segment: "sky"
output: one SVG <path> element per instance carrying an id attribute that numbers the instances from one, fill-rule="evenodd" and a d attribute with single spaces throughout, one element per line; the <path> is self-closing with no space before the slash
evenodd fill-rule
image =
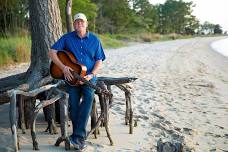
<path id="1" fill-rule="evenodd" d="M 193 7 L 193 12 L 192 14 L 196 16 L 197 20 L 198 18 L 201 24 L 207 21 L 214 24 L 219 24 L 222 28 L 223 31 L 227 31 L 228 33 L 228 0 L 182 0 L 186 2 L 187 2 L 191 1 L 197 6 Z M 167 0 L 148 0 L 153 4 L 162 4 Z"/>

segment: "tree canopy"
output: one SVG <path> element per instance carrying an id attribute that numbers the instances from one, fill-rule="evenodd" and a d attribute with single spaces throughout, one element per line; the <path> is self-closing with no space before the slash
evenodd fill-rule
<path id="1" fill-rule="evenodd" d="M 89 30 L 99 33 L 129 33 L 146 32 L 166 34 L 167 33 L 192 34 L 199 33 L 207 33 L 201 30 L 207 30 L 209 25 L 210 32 L 208 33 L 223 33 L 221 26 L 218 24 L 214 24 L 213 28 L 208 24 L 204 24 L 200 25 L 199 21 L 192 13 L 192 9 L 195 5 L 191 2 L 185 2 L 182 0 L 166 0 L 164 4 L 154 5 L 149 2 L 149 0 L 72 0 L 72 14 L 79 12 L 85 13 L 88 18 L 89 22 Z M 0 21 L 1 35 L 5 35 L 9 32 L 17 32 L 17 29 L 28 29 L 29 19 L 28 0 L 1 0 L 0 12 L 1 16 Z M 66 28 L 65 12 L 66 0 L 58 0 L 59 5 L 64 29 L 64 32 Z"/>

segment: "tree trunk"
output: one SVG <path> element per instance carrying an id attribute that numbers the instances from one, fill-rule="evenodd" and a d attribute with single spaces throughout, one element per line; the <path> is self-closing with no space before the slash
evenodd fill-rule
<path id="1" fill-rule="evenodd" d="M 72 8 L 71 10 L 72 6 L 72 0 L 66 0 L 66 10 L 65 8 L 66 12 L 66 19 L 67 31 L 69 32 L 73 31 L 72 17 L 71 13 L 72 15 Z"/>
<path id="2" fill-rule="evenodd" d="M 29 3 L 30 18 L 31 26 L 31 36 L 32 40 L 31 55 L 31 64 L 27 72 L 27 81 L 30 89 L 36 88 L 37 86 L 36 84 L 43 78 L 49 75 L 49 62 L 48 51 L 50 47 L 62 34 L 62 26 L 59 8 L 57 0 L 30 0 Z"/>

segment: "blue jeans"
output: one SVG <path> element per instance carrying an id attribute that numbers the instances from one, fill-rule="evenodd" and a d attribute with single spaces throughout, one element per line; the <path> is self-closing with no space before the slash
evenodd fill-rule
<path id="1" fill-rule="evenodd" d="M 71 136 L 75 141 L 77 137 L 78 138 L 82 138 L 85 139 L 86 135 L 86 128 L 91 110 L 94 97 L 94 89 L 84 84 L 83 85 L 75 86 L 73 86 L 67 85 L 67 91 L 69 94 L 69 100 L 70 112 L 73 128 L 73 132 Z M 94 85 L 96 82 L 96 77 L 95 77 L 89 81 L 92 82 Z"/>

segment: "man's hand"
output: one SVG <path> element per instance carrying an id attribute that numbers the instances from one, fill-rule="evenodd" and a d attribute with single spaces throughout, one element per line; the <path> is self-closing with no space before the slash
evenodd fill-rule
<path id="1" fill-rule="evenodd" d="M 88 81 L 90 80 L 95 76 L 93 74 L 89 74 L 83 77 Z M 84 84 L 82 81 L 79 82 L 81 85 Z"/>
<path id="2" fill-rule="evenodd" d="M 69 72 L 74 70 L 70 67 L 66 66 L 65 66 L 62 71 L 63 71 L 65 79 L 65 80 L 70 81 L 73 79 L 73 76 L 71 72 Z"/>
<path id="3" fill-rule="evenodd" d="M 88 81 L 92 79 L 94 75 L 93 74 L 89 74 L 83 77 Z"/>

